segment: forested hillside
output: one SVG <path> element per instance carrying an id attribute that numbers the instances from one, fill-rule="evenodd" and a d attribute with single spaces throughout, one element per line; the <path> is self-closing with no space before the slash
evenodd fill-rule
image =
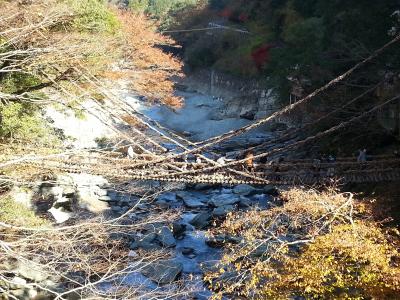
<path id="1" fill-rule="evenodd" d="M 279 1 L 269 0 L 263 1 L 215 0 L 206 5 L 202 2 L 195 11 L 191 7 L 176 13 L 175 24 L 172 29 L 191 29 L 208 27 L 210 22 L 249 31 L 249 34 L 239 34 L 232 30 L 214 30 L 207 34 L 200 32 L 173 33 L 172 36 L 181 42 L 185 48 L 185 57 L 190 66 L 197 68 L 211 67 L 240 76 L 250 76 L 268 78 L 273 85 L 279 87 L 283 99 L 288 99 L 289 91 L 296 84 L 309 91 L 351 67 L 391 39 L 397 32 L 399 24 L 398 0 L 370 1 L 343 1 L 287 0 Z M 393 49 L 367 70 L 348 83 L 354 85 L 367 85 L 380 79 L 383 74 L 395 72 L 399 69 L 398 47 Z"/>
<path id="2" fill-rule="evenodd" d="M 198 1 L 196 5 L 188 5 L 172 12 L 166 33 L 183 45 L 183 56 L 189 73 L 204 69 L 213 70 L 244 79 L 252 78 L 261 82 L 267 88 L 272 88 L 282 105 L 294 103 L 366 59 L 398 34 L 400 23 L 399 1 L 395 0 L 372 1 L 317 1 L 313 0 L 263 1 L 225 0 L 227 1 Z M 375 104 L 395 95 L 399 78 L 399 45 L 394 45 L 376 59 L 330 89 L 317 96 L 309 103 L 293 113 L 292 118 L 298 122 L 308 122 L 313 119 L 319 118 L 333 110 L 339 110 L 341 114 L 335 114 L 330 120 L 313 128 L 320 130 L 333 124 L 333 119 L 340 120 L 352 116 L 361 111 L 366 111 Z M 387 111 L 382 113 L 384 122 L 391 124 L 389 133 L 378 124 L 376 118 L 369 119 L 369 127 L 362 123 L 346 131 L 333 145 L 331 140 L 324 144 L 325 150 L 335 152 L 345 144 L 349 143 L 349 148 L 366 147 L 377 149 L 377 145 L 392 144 L 392 134 L 398 135 L 400 125 L 392 125 L 397 121 L 384 119 L 392 112 Z M 345 110 L 340 108 L 346 106 Z"/>

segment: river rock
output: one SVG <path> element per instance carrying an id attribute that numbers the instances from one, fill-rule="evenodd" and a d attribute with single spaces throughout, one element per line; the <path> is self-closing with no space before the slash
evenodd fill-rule
<path id="1" fill-rule="evenodd" d="M 76 190 L 73 186 L 67 186 L 63 188 L 63 190 L 62 195 L 68 198 L 73 198 L 75 195 L 77 191 Z"/>
<path id="2" fill-rule="evenodd" d="M 236 188 L 233 189 L 233 193 L 238 194 L 243 196 L 247 196 L 252 194 L 256 192 L 257 190 L 257 189 L 249 185 L 245 184 L 241 184 L 234 187 Z"/>
<path id="3" fill-rule="evenodd" d="M 167 201 L 163 200 L 159 199 L 161 200 L 157 200 L 155 203 L 156 205 L 162 209 L 169 209 L 171 205 Z"/>
<path id="4" fill-rule="evenodd" d="M 143 267 L 142 272 L 143 274 L 155 282 L 159 284 L 169 284 L 175 281 L 181 273 L 183 269 L 182 263 L 171 260 L 161 260 L 156 262 L 149 264 Z"/>
<path id="5" fill-rule="evenodd" d="M 279 193 L 276 187 L 271 185 L 266 185 L 263 187 L 263 191 L 268 194 L 273 195 L 278 195 Z"/>
<path id="6" fill-rule="evenodd" d="M 101 197 L 102 196 L 106 196 L 108 194 L 107 190 L 99 188 L 98 188 L 94 190 L 94 192 L 97 196 Z"/>
<path id="7" fill-rule="evenodd" d="M 192 258 L 196 257 L 195 249 L 188 247 L 183 247 L 181 251 L 183 255 L 189 257 L 187 258 L 194 259 Z"/>
<path id="8" fill-rule="evenodd" d="M 164 193 L 157 197 L 157 201 L 174 202 L 176 201 L 176 194 L 171 192 L 168 192 Z"/>
<path id="9" fill-rule="evenodd" d="M 234 211 L 235 209 L 236 208 L 232 205 L 228 205 L 224 206 L 221 206 L 214 209 L 212 213 L 214 217 L 221 217 L 226 215 L 230 212 Z"/>
<path id="10" fill-rule="evenodd" d="M 158 239 L 164 247 L 172 247 L 176 246 L 176 242 L 172 232 L 171 231 L 168 227 L 164 226 L 158 234 Z"/>
<path id="11" fill-rule="evenodd" d="M 114 201 L 113 198 L 107 195 L 99 195 L 98 200 L 106 202 L 110 202 Z"/>
<path id="12" fill-rule="evenodd" d="M 218 195 L 214 195 L 209 202 L 209 204 L 215 207 L 225 206 L 228 205 L 232 205 L 237 203 L 240 202 L 240 198 L 238 195 L 234 194 L 220 194 Z"/>
<path id="13" fill-rule="evenodd" d="M 73 214 L 70 212 L 66 211 L 61 207 L 57 208 L 53 207 L 48 210 L 48 211 L 53 217 L 55 219 L 56 223 L 60 224 L 65 222 L 71 218 Z"/>
<path id="14" fill-rule="evenodd" d="M 205 241 L 208 246 L 214 248 L 220 248 L 224 246 L 226 244 L 236 244 L 240 243 L 241 239 L 237 237 L 229 235 L 221 234 L 219 235 L 213 236 L 206 239 L 206 241 Z"/>
<path id="15" fill-rule="evenodd" d="M 157 242 L 156 240 L 157 236 L 155 233 L 150 233 L 140 237 L 136 238 L 135 241 L 130 244 L 129 248 L 132 250 L 134 250 L 140 248 L 144 250 L 153 251 L 151 250 L 156 250 L 160 249 L 160 247 Z"/>
<path id="16" fill-rule="evenodd" d="M 37 282 L 41 282 L 47 279 L 49 276 L 46 272 L 38 267 L 34 264 L 33 263 L 27 264 L 29 263 L 20 262 L 18 265 L 17 269 L 14 271 L 17 273 L 22 277 L 31 281 Z"/>
<path id="17" fill-rule="evenodd" d="M 243 208 L 247 208 L 251 206 L 252 205 L 252 201 L 249 199 L 245 197 L 241 196 L 240 198 L 239 207 Z"/>
<path id="18" fill-rule="evenodd" d="M 184 198 L 183 200 L 185 205 L 189 208 L 195 209 L 199 208 L 203 208 L 207 206 L 207 205 L 199 200 L 191 198 Z"/>
<path id="19" fill-rule="evenodd" d="M 9 293 L 17 299 L 33 299 L 37 296 L 38 292 L 36 290 L 32 289 L 25 288 L 21 288 L 21 289 L 10 290 Z"/>
<path id="20" fill-rule="evenodd" d="M 215 187 L 209 184 L 203 183 L 199 183 L 201 184 L 196 184 L 194 187 L 194 189 L 199 191 L 206 190 L 214 188 Z"/>
<path id="21" fill-rule="evenodd" d="M 202 229 L 209 225 L 210 221 L 210 220 L 212 216 L 210 212 L 202 212 L 198 214 L 188 223 L 192 225 L 197 229 Z"/>
<path id="22" fill-rule="evenodd" d="M 186 224 L 183 224 L 178 222 L 174 222 L 172 226 L 173 230 L 172 229 L 174 237 L 179 239 L 180 238 L 183 236 L 186 230 Z"/>

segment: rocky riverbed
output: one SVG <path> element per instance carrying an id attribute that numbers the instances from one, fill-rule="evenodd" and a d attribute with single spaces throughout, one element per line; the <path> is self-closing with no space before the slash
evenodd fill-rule
<path id="1" fill-rule="evenodd" d="M 114 237 L 124 239 L 129 250 L 128 255 L 133 260 L 143 252 L 166 251 L 170 254 L 164 259 L 155 261 L 142 267 L 138 266 L 127 276 L 121 279 L 121 284 L 142 290 L 144 295 L 152 291 L 175 289 L 177 280 L 192 292 L 192 299 L 208 299 L 211 294 L 202 281 L 203 274 L 218 267 L 223 248 L 233 244 L 241 243 L 241 237 L 212 234 L 207 231 L 223 220 L 227 214 L 240 210 L 257 209 L 266 209 L 277 200 L 278 193 L 274 186 L 253 187 L 248 185 L 228 186 L 213 186 L 204 184 L 171 186 L 155 197 L 145 198 L 149 190 L 160 191 L 167 188 L 156 182 L 139 182 L 133 183 L 143 191 L 133 193 L 113 182 L 108 182 L 105 178 L 84 173 L 58 175 L 57 184 L 47 184 L 38 186 L 30 191 L 16 189 L 14 193 L 20 202 L 30 206 L 33 195 L 48 201 L 36 201 L 36 210 L 48 213 L 55 222 L 61 224 L 80 217 L 76 212 L 84 210 L 94 215 L 102 215 L 108 218 L 116 218 L 123 215 L 129 223 L 139 222 L 158 211 L 170 211 L 177 215 L 174 221 L 156 222 L 149 224 L 144 229 L 128 236 Z M 128 90 L 118 91 L 124 95 L 127 103 L 142 113 L 174 131 L 183 134 L 194 141 L 211 137 L 248 124 L 249 120 L 238 118 L 220 119 L 221 111 L 228 108 L 212 97 L 195 93 L 179 92 L 186 100 L 184 107 L 177 111 L 161 106 L 150 106 L 131 94 Z M 87 108 L 91 113 L 88 119 L 71 120 L 72 114 L 61 114 L 53 110 L 47 111 L 47 117 L 52 118 L 53 125 L 64 132 L 74 142 L 69 145 L 76 149 L 93 147 L 98 139 L 112 135 L 104 121 L 109 121 L 105 115 L 96 120 L 96 106 L 88 104 Z M 15 277 L 15 296 L 24 293 L 26 299 L 32 298 L 35 293 L 34 289 L 27 291 L 19 288 L 18 281 L 28 281 L 57 287 L 57 278 L 37 277 L 34 269 L 27 272 L 25 266 L 10 266 L 19 275 Z M 254 145 L 259 144 L 271 138 L 273 133 L 266 132 L 265 128 L 228 142 L 216 150 L 222 153 L 232 151 L 244 145 Z M 103 283 L 102 288 L 107 290 L 112 284 Z"/>

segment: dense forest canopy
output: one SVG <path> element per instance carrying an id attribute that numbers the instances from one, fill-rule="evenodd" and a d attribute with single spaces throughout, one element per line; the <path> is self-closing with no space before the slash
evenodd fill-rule
<path id="1" fill-rule="evenodd" d="M 210 0 L 208 4 L 201 2 L 197 8 L 187 7 L 175 12 L 175 18 L 170 28 L 185 29 L 207 27 L 211 21 L 235 28 L 241 28 L 250 31 L 249 35 L 240 35 L 230 30 L 215 30 L 211 37 L 203 32 L 176 33 L 172 35 L 185 46 L 185 56 L 188 63 L 192 68 L 212 67 L 222 71 L 241 76 L 252 76 L 258 78 L 268 78 L 273 85 L 279 88 L 282 97 L 286 99 L 295 81 L 304 88 L 310 90 L 333 78 L 366 57 L 398 33 L 399 19 L 399 0 L 370 1 L 366 0 L 335 1 L 315 0 L 253 0 L 249 1 L 239 0 Z M 385 73 L 396 72 L 399 68 L 398 47 L 393 49 L 357 78 L 353 84 L 368 84 L 375 81 Z"/>

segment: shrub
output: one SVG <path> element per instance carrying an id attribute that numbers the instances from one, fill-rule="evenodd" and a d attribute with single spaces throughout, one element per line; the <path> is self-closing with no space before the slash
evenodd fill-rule
<path id="1" fill-rule="evenodd" d="M 399 258 L 395 246 L 391 244 L 378 225 L 365 219 L 366 207 L 353 202 L 352 197 L 330 191 L 320 193 L 313 191 L 309 192 L 297 189 L 282 193 L 284 204 L 265 211 L 252 210 L 247 212 L 228 215 L 222 226 L 226 235 L 240 236 L 243 242 L 231 246 L 226 251 L 218 271 L 207 274 L 206 278 L 216 293 L 215 299 L 225 294 L 240 295 L 254 299 L 287 299 L 297 296 L 301 296 L 307 299 L 364 299 L 371 297 L 378 299 L 392 299 L 400 290 L 400 267 L 396 262 Z"/>
<path id="2" fill-rule="evenodd" d="M 48 221 L 36 215 L 35 212 L 26 207 L 22 204 L 16 202 L 10 197 L 0 198 L 0 220 L 5 223 L 10 224 L 17 226 L 32 227 L 38 227 L 43 226 L 49 224 Z"/>
<path id="3" fill-rule="evenodd" d="M 77 15 L 73 22 L 74 27 L 80 31 L 101 32 L 115 33 L 119 26 L 119 23 L 115 15 L 107 6 L 105 0 L 87 0 L 83 1 L 77 0 L 68 0 L 67 3 L 73 10 Z"/>
<path id="4" fill-rule="evenodd" d="M 55 137 L 54 133 L 47 125 L 40 115 L 37 107 L 31 104 L 11 103 L 4 106 L 0 106 L 1 125 L 0 132 L 0 137 L 5 138 L 17 139 L 25 141 L 29 141 L 35 144 L 42 143 L 51 143 L 53 144 L 57 142 L 57 138 Z"/>

